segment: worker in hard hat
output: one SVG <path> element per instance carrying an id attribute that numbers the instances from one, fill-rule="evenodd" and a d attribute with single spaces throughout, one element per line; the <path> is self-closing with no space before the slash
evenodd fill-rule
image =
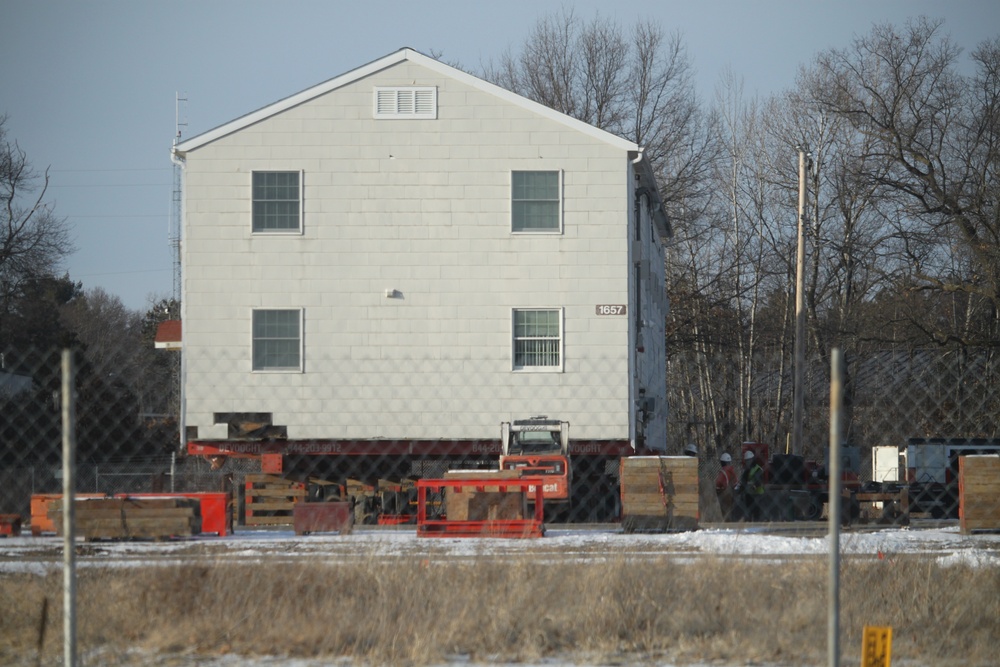
<path id="1" fill-rule="evenodd" d="M 732 463 L 732 457 L 727 453 L 723 453 L 720 457 L 720 471 L 716 478 L 715 485 L 723 520 L 728 522 L 734 520 L 735 488 L 739 482 L 739 476 Z"/>
<path id="2" fill-rule="evenodd" d="M 765 492 L 763 481 L 763 469 L 757 461 L 753 450 L 747 450 L 743 456 L 743 469 L 740 480 L 736 487 L 737 496 L 741 499 L 745 520 L 752 521 L 761 520 L 761 499 Z"/>
<path id="3" fill-rule="evenodd" d="M 698 457 L 698 451 L 697 446 L 693 443 L 689 443 L 684 446 L 683 452 L 685 456 L 694 457 Z"/>

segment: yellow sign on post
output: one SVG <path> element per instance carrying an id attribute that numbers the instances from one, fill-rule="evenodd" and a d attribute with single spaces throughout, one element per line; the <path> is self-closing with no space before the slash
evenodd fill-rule
<path id="1" fill-rule="evenodd" d="M 891 659 L 892 627 L 864 626 L 863 634 L 862 667 L 891 667 Z"/>

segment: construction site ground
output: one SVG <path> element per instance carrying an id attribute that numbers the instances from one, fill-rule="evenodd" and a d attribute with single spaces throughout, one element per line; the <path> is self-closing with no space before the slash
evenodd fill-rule
<path id="1" fill-rule="evenodd" d="M 264 528 L 240 528 L 227 537 L 208 535 L 162 540 L 77 540 L 77 567 L 106 567 L 197 562 L 201 560 L 267 562 L 327 557 L 335 563 L 377 556 L 382 559 L 544 558 L 568 560 L 611 557 L 641 559 L 717 557 L 778 559 L 828 556 L 830 552 L 826 522 L 707 524 L 694 531 L 626 534 L 615 524 L 576 526 L 561 525 L 547 526 L 545 537 L 533 539 L 464 538 L 419 538 L 413 526 L 355 526 L 352 534 L 322 533 L 298 537 L 289 525 Z M 1000 566 L 1000 533 L 961 534 L 955 521 L 915 521 L 908 527 L 858 526 L 842 529 L 838 547 L 843 556 L 861 557 L 900 553 L 956 562 Z M 54 535 L 0 538 L 0 571 L 42 572 L 62 564 L 63 539 Z"/>

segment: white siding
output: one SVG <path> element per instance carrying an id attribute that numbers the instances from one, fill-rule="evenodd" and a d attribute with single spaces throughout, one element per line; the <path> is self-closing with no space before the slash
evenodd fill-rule
<path id="1" fill-rule="evenodd" d="M 403 62 L 188 152 L 185 174 L 184 283 L 183 287 L 186 421 L 203 436 L 220 432 L 211 426 L 214 412 L 271 412 L 292 438 L 497 438 L 501 421 L 541 414 L 571 422 L 574 439 L 627 439 L 633 434 L 630 369 L 632 309 L 629 226 L 633 204 L 627 151 L 411 62 Z M 510 311 L 512 307 L 563 307 L 565 319 L 564 373 L 512 373 Z M 510 171 L 526 169 L 563 171 L 564 231 L 559 236 L 510 234 Z M 294 237 L 250 234 L 250 172 L 258 169 L 303 171 L 303 233 Z M 251 373 L 251 308 L 300 307 L 304 309 L 303 373 Z M 437 120 L 380 120 L 372 118 L 372 87 L 415 84 L 438 89 Z M 644 362 L 640 382 L 656 388 L 664 380 L 661 354 Z M 597 317 L 596 304 L 630 304 L 628 317 Z M 400 298 L 385 298 L 386 289 L 398 290 Z M 662 255 L 657 280 L 662 292 Z M 647 337 L 645 349 L 659 348 Z"/>

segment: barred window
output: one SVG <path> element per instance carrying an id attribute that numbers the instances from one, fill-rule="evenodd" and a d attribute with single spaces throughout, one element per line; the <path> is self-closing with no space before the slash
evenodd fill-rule
<path id="1" fill-rule="evenodd" d="M 560 309 L 514 309 L 513 314 L 513 364 L 514 370 L 538 369 L 557 370 L 561 369 L 562 357 L 562 313 Z"/>
<path id="2" fill-rule="evenodd" d="M 511 175 L 511 206 L 512 216 L 511 231 L 516 232 L 559 232 L 561 228 L 561 200 L 560 171 L 514 171 Z"/>
<path id="3" fill-rule="evenodd" d="M 255 171 L 252 175 L 252 232 L 278 232 L 301 231 L 301 186 L 300 172 L 292 171 Z"/>
<path id="4" fill-rule="evenodd" d="M 253 310 L 252 323 L 252 367 L 254 371 L 301 371 L 302 343 L 301 331 L 302 315 L 301 309 L 283 309 L 267 310 Z"/>

